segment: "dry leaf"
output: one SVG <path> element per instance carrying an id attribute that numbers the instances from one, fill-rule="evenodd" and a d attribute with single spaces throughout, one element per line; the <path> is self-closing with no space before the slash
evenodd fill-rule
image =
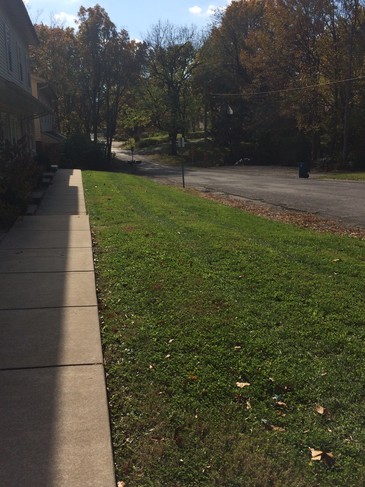
<path id="1" fill-rule="evenodd" d="M 334 456 L 332 452 L 325 452 L 320 450 L 316 450 L 311 448 L 311 460 L 314 461 L 323 461 L 328 467 L 332 466 L 335 461 Z"/>
<path id="2" fill-rule="evenodd" d="M 286 403 L 282 401 L 277 401 L 276 404 L 276 406 L 286 408 L 288 407 Z"/>
<path id="3" fill-rule="evenodd" d="M 198 380 L 198 376 L 190 374 L 189 373 L 188 378 L 191 380 Z"/>
<path id="4" fill-rule="evenodd" d="M 277 416 L 286 417 L 286 412 L 285 414 L 283 410 L 277 410 L 276 413 Z"/>
<path id="5" fill-rule="evenodd" d="M 250 383 L 246 382 L 236 382 L 236 386 L 240 388 L 244 388 L 250 386 Z"/>
<path id="6" fill-rule="evenodd" d="M 284 428 L 274 425 L 267 420 L 266 419 L 262 419 L 262 422 L 266 429 L 267 429 L 271 431 L 284 432 L 285 430 Z"/>
<path id="7" fill-rule="evenodd" d="M 126 487 L 126 486 L 125 482 L 121 481 L 119 481 L 117 485 L 117 487 Z"/>
<path id="8" fill-rule="evenodd" d="M 165 357 L 166 359 L 171 357 L 171 354 L 167 354 Z"/>
<path id="9" fill-rule="evenodd" d="M 311 460 L 314 461 L 320 461 L 322 460 L 322 456 L 324 452 L 319 450 L 311 449 Z"/>
<path id="10" fill-rule="evenodd" d="M 247 410 L 251 410 L 252 408 L 252 406 L 250 400 L 247 400 L 246 403 L 246 408 Z"/>
<path id="11" fill-rule="evenodd" d="M 154 436 L 150 438 L 152 439 L 151 440 L 157 443 L 159 443 L 166 440 L 165 439 L 163 436 Z"/>
<path id="12" fill-rule="evenodd" d="M 234 349 L 237 350 L 239 350 L 243 348 L 240 346 L 235 346 Z"/>
<path id="13" fill-rule="evenodd" d="M 323 415 L 323 416 L 327 414 L 328 411 L 327 408 L 324 407 L 318 404 L 317 403 L 315 409 L 318 414 Z"/>

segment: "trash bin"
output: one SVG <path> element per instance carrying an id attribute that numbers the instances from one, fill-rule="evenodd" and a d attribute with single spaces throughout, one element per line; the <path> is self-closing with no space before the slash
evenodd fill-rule
<path id="1" fill-rule="evenodd" d="M 304 163 L 299 163 L 299 178 L 309 178 L 310 166 L 308 162 L 302 162 Z"/>

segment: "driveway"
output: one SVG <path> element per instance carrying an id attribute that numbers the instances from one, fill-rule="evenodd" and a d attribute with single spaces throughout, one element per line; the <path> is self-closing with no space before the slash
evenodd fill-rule
<path id="1" fill-rule="evenodd" d="M 300 179 L 296 168 L 284 168 L 269 166 L 228 166 L 224 167 L 204 168 L 185 168 L 185 183 L 187 187 L 214 192 L 220 192 L 237 196 L 250 200 L 262 202 L 283 208 L 311 213 L 327 219 L 338 220 L 347 225 L 365 228 L 365 182 L 331 180 L 321 179 L 322 174 L 313 174 L 307 179 Z M 135 156 L 142 161 L 131 166 L 122 162 L 122 167 L 128 167 L 135 174 L 150 177 L 159 180 L 167 180 L 177 184 L 182 183 L 181 168 L 171 167 L 149 162 L 147 158 Z M 129 154 L 123 151 L 117 151 L 117 157 L 125 161 L 130 159 Z"/>

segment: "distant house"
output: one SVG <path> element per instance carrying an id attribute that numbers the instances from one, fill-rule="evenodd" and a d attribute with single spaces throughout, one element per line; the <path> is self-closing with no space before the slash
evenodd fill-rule
<path id="1" fill-rule="evenodd" d="M 22 0 L 0 0 L 0 129 L 4 138 L 12 141 L 16 141 L 27 135 L 29 147 L 35 151 L 34 122 L 35 118 L 50 112 L 48 107 L 32 95 L 29 55 L 29 45 L 37 45 L 38 41 L 37 35 Z"/>

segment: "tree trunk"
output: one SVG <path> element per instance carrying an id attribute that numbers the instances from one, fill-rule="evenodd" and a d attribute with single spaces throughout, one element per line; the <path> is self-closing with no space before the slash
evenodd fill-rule
<path id="1" fill-rule="evenodd" d="M 348 156 L 349 149 L 348 148 L 350 123 L 352 91 L 352 82 L 351 80 L 354 74 L 354 51 L 356 39 L 355 40 L 359 13 L 359 2 L 355 0 L 354 3 L 352 12 L 350 12 L 351 18 L 351 23 L 349 41 L 349 47 L 348 70 L 347 74 L 348 80 L 345 87 L 345 101 L 343 123 L 343 144 L 342 161 L 344 165 L 346 165 Z"/>
<path id="2" fill-rule="evenodd" d="M 110 163 L 112 159 L 112 143 L 113 139 L 111 136 L 107 136 L 106 141 L 106 159 L 107 163 Z"/>
<path id="3" fill-rule="evenodd" d="M 350 83 L 352 82 L 347 82 L 346 86 L 345 101 L 344 113 L 343 124 L 343 141 L 342 162 L 345 166 L 347 162 L 348 152 L 349 127 L 350 110 L 350 106 L 351 90 Z"/>
<path id="4" fill-rule="evenodd" d="M 177 131 L 175 131 L 168 134 L 170 135 L 171 145 L 170 155 L 175 156 L 177 155 Z"/>

